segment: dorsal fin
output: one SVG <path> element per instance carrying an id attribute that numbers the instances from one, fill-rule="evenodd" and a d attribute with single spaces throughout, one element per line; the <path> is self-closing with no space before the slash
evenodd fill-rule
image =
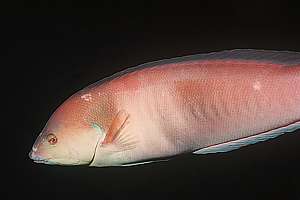
<path id="1" fill-rule="evenodd" d="M 189 61 L 214 60 L 252 60 L 272 63 L 283 64 L 289 65 L 300 64 L 300 52 L 286 51 L 263 50 L 247 49 L 236 49 L 232 50 L 227 50 L 215 52 L 185 56 L 167 59 L 147 63 L 137 66 L 137 68 L 144 68 L 167 64 L 185 62 Z"/>
<path id="2" fill-rule="evenodd" d="M 245 60 L 262 62 L 288 65 L 286 66 L 300 64 L 300 52 L 286 51 L 265 50 L 245 49 L 235 49 L 233 50 L 226 50 L 215 52 L 199 54 L 191 55 L 184 56 L 160 60 L 146 63 L 133 67 L 128 68 L 96 82 L 85 88 L 82 90 L 85 90 L 104 83 L 124 75 L 135 71 L 158 66 L 166 65 L 174 63 L 178 63 L 194 61 L 198 61 L 221 60 Z"/>

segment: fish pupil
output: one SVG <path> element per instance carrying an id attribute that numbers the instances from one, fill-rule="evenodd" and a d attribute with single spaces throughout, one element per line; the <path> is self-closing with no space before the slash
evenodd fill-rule
<path id="1" fill-rule="evenodd" d="M 53 145 L 57 143 L 57 138 L 54 134 L 50 133 L 47 137 L 48 141 L 51 145 Z"/>

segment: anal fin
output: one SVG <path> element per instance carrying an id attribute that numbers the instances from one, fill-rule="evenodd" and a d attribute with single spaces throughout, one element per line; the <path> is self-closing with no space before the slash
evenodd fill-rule
<path id="1" fill-rule="evenodd" d="M 152 163 L 157 162 L 167 161 L 171 159 L 158 159 L 160 160 L 155 160 L 145 161 L 132 163 L 124 164 L 120 165 L 123 167 L 135 166 L 140 165 Z"/>
<path id="2" fill-rule="evenodd" d="M 283 127 L 259 134 L 240 139 L 219 144 L 203 148 L 192 153 L 197 154 L 205 154 L 214 153 L 227 152 L 238 149 L 242 147 L 260 142 L 261 142 L 274 138 L 284 134 L 288 132 L 292 132 L 300 128 L 300 121 L 294 123 L 287 126 Z"/>

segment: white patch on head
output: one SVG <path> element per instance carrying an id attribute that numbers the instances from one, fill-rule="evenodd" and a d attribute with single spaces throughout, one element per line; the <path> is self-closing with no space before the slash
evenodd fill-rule
<path id="1" fill-rule="evenodd" d="M 261 88 L 261 83 L 259 81 L 255 81 L 253 85 L 253 89 L 257 91 L 259 91 Z"/>
<path id="2" fill-rule="evenodd" d="M 37 148 L 36 147 L 32 147 L 32 151 L 35 152 L 37 151 Z"/>
<path id="3" fill-rule="evenodd" d="M 81 100 L 82 99 L 86 101 L 92 101 L 92 96 L 89 92 L 88 94 L 85 94 L 81 96 Z"/>

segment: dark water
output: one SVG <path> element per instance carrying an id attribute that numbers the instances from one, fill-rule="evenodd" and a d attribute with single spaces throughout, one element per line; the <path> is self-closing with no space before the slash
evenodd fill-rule
<path id="1" fill-rule="evenodd" d="M 300 131 L 280 137 L 276 139 L 244 148 L 230 153 L 198 156 L 188 155 L 166 162 L 123 168 L 98 168 L 49 166 L 32 163 L 27 155 L 35 139 L 51 114 L 68 96 L 91 83 L 127 67 L 154 60 L 197 53 L 237 48 L 250 48 L 300 51 L 299 9 L 295 3 L 273 1 L 269 3 L 259 1 L 207 2 L 192 4 L 184 2 L 168 4 L 138 3 L 114 3 L 102 2 L 95 5 L 84 5 L 69 1 L 61 1 L 56 6 L 49 3 L 27 3 L 7 5 L 1 15 L 1 46 L 3 51 L 1 55 L 3 83 L 1 98 L 8 102 L 1 106 L 9 111 L 2 113 L 5 119 L 4 124 L 8 129 L 2 132 L 2 143 L 5 148 L 2 161 L 6 169 L 2 170 L 5 196 L 36 199 L 168 199 L 300 199 Z"/>

